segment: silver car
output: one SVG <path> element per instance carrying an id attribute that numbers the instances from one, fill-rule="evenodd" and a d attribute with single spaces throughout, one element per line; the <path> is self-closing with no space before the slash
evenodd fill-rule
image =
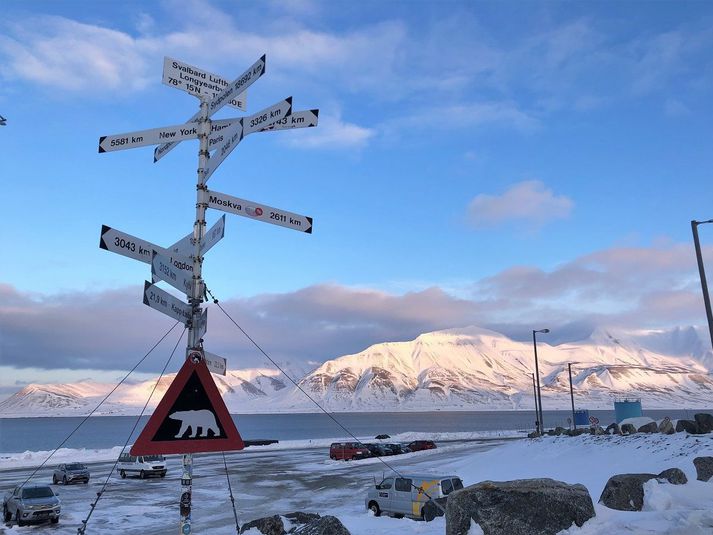
<path id="1" fill-rule="evenodd" d="M 52 480 L 55 485 L 59 482 L 65 485 L 76 482 L 88 483 L 90 478 L 90 472 L 84 464 L 78 463 L 67 463 L 65 464 L 60 464 L 54 471 Z"/>
<path id="2" fill-rule="evenodd" d="M 61 502 L 49 485 L 21 486 L 16 487 L 11 493 L 5 495 L 3 502 L 3 517 L 6 523 L 14 519 L 20 527 L 27 523 L 48 520 L 55 524 L 59 522 Z"/>

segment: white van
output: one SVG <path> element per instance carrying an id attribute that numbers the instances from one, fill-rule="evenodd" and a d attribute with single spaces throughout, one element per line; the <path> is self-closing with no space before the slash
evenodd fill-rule
<path id="1" fill-rule="evenodd" d="M 385 477 L 382 482 L 369 489 L 365 502 L 367 509 L 371 510 L 375 516 L 385 513 L 400 517 L 404 516 L 431 521 L 437 516 L 443 516 L 448 495 L 452 492 L 463 488 L 463 482 L 457 475 L 412 474 L 399 477 Z"/>
<path id="2" fill-rule="evenodd" d="M 142 479 L 152 475 L 157 475 L 162 478 L 165 477 L 167 471 L 166 464 L 166 458 L 162 455 L 155 455 L 133 456 L 128 453 L 124 453 L 120 455 L 117 465 L 117 469 L 122 479 L 129 475 L 137 475 Z"/>

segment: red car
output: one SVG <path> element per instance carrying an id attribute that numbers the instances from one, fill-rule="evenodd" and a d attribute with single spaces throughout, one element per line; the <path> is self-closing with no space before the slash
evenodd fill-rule
<path id="1" fill-rule="evenodd" d="M 434 442 L 429 440 L 417 440 L 408 444 L 407 447 L 412 451 L 419 451 L 423 450 L 436 449 L 436 446 Z"/>
<path id="2" fill-rule="evenodd" d="M 343 443 L 332 443 L 330 447 L 330 458 L 334 460 L 355 460 L 370 457 L 371 455 L 369 450 L 366 445 L 356 442 L 345 442 Z"/>

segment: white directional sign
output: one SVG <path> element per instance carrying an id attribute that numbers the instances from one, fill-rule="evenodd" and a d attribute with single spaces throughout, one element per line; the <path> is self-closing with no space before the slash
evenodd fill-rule
<path id="1" fill-rule="evenodd" d="M 145 281 L 143 301 L 144 304 L 184 323 L 188 323 L 191 319 L 191 306 L 155 285 Z"/>
<path id="2" fill-rule="evenodd" d="M 205 234 L 201 244 L 201 249 L 200 254 L 202 256 L 224 237 L 225 225 L 225 216 L 222 216 Z M 188 257 L 192 257 L 195 253 L 195 242 L 192 232 L 186 236 L 168 248 L 169 251 Z"/>
<path id="3" fill-rule="evenodd" d="M 292 111 L 292 97 L 289 97 L 253 115 L 242 118 L 223 130 L 213 131 L 209 137 L 209 147 L 216 146 L 216 151 L 208 160 L 205 172 L 205 180 L 207 181 L 217 168 L 240 142 L 244 136 L 271 125 L 278 121 L 290 116 Z"/>
<path id="4" fill-rule="evenodd" d="M 211 191 L 205 191 L 203 194 L 209 208 L 217 209 L 272 224 L 311 234 L 313 222 L 312 218 L 243 199 L 235 197 L 222 193 Z"/>
<path id="5" fill-rule="evenodd" d="M 204 336 L 207 331 L 207 312 L 208 312 L 207 308 L 204 308 L 196 326 L 193 326 L 197 332 L 197 338 L 200 339 Z"/>
<path id="6" fill-rule="evenodd" d="M 224 106 L 236 98 L 265 73 L 266 61 L 266 56 L 264 55 L 258 60 L 242 74 L 227 86 L 208 103 L 208 117 L 211 117 Z"/>
<path id="7" fill-rule="evenodd" d="M 164 249 L 152 243 L 104 225 L 102 225 L 100 240 L 100 248 L 146 263 L 151 263 L 152 255 L 152 250 L 164 251 Z"/>
<path id="8" fill-rule="evenodd" d="M 170 141 L 172 142 L 165 143 L 161 145 L 154 150 L 154 163 L 155 163 L 178 145 L 178 141 Z M 199 111 L 186 121 L 186 125 L 196 122 L 200 117 L 200 111 Z"/>
<path id="9" fill-rule="evenodd" d="M 142 146 L 161 144 L 167 141 L 179 141 L 189 139 L 197 139 L 198 135 L 198 126 L 195 122 L 186 124 L 163 127 L 121 134 L 100 137 L 98 151 L 100 153 L 134 148 Z"/>
<path id="10" fill-rule="evenodd" d="M 162 280 L 188 295 L 192 295 L 193 275 L 193 263 L 190 258 L 174 253 L 163 253 L 153 250 L 152 253 L 152 273 L 153 281 Z"/>
<path id="11" fill-rule="evenodd" d="M 301 128 L 316 127 L 318 123 L 318 116 L 319 112 L 318 108 L 313 110 L 309 110 L 293 112 L 290 116 L 286 117 L 270 125 L 259 129 L 260 132 L 286 129 Z"/>
<path id="12" fill-rule="evenodd" d="M 211 353 L 204 350 L 204 359 L 207 366 L 209 370 L 213 373 L 219 374 L 225 376 L 227 369 L 227 360 L 224 358 Z"/>
<path id="13" fill-rule="evenodd" d="M 229 81 L 215 74 L 202 69 L 165 56 L 163 70 L 163 83 L 170 86 L 183 90 L 194 96 L 200 98 L 206 95 L 211 99 L 221 92 L 229 85 Z M 227 105 L 246 111 L 246 99 L 247 95 L 244 91 L 234 99 L 230 101 Z"/>

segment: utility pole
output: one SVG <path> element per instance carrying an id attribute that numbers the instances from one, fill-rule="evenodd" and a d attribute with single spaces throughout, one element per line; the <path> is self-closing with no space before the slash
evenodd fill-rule
<path id="1" fill-rule="evenodd" d="M 573 428 L 576 429 L 575 409 L 573 391 L 572 373 L 571 368 L 571 363 L 568 363 L 569 380 L 571 401 L 572 415 Z"/>
<path id="2" fill-rule="evenodd" d="M 540 330 L 533 330 L 533 342 L 535 362 L 535 371 L 537 378 L 537 396 L 539 411 L 539 420 L 540 428 L 544 434 L 544 426 L 541 396 L 540 376 L 539 372 L 538 359 L 537 349 L 536 334 L 541 333 L 545 334 L 550 332 L 549 329 L 542 329 Z"/>
<path id="3" fill-rule="evenodd" d="M 700 221 L 692 220 L 691 225 L 694 241 L 698 267 L 701 283 L 709 331 L 712 346 L 713 348 L 713 316 L 710 299 L 700 245 L 697 226 L 703 224 L 712 223 L 713 219 L 705 221 Z"/>
<path id="4" fill-rule="evenodd" d="M 536 427 L 536 431 L 539 436 L 541 434 L 539 416 L 538 406 L 537 399 L 537 392 L 535 382 L 535 373 L 531 374 L 533 386 L 533 396 L 535 408 L 535 413 L 536 421 L 535 419 Z"/>

